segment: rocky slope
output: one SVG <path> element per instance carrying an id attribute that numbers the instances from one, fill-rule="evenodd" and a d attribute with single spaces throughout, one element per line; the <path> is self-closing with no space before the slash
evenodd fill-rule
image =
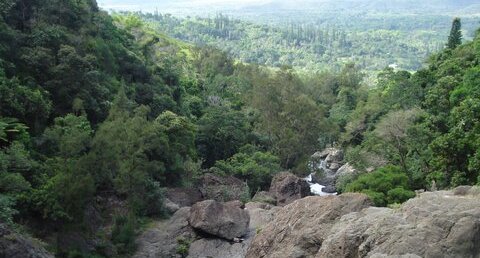
<path id="1" fill-rule="evenodd" d="M 315 257 L 319 258 L 328 257 L 465 257 L 475 258 L 480 256 L 480 188 L 462 187 L 452 191 L 443 191 L 423 193 L 418 197 L 410 200 L 397 209 L 370 207 L 366 208 L 369 203 L 365 196 L 358 194 L 347 194 L 336 197 L 307 197 L 284 207 L 271 222 L 254 239 L 249 249 L 246 257 Z"/>
<path id="2" fill-rule="evenodd" d="M 22 236 L 9 229 L 7 225 L 3 224 L 0 224 L 0 257 L 5 258 L 53 258 L 54 256 L 46 251 L 43 247 L 34 241 L 34 240 L 24 236 Z"/>
<path id="3" fill-rule="evenodd" d="M 177 206 L 190 205 L 193 206 L 180 208 L 168 221 L 158 222 L 140 236 L 137 241 L 138 251 L 134 257 L 139 258 L 143 257 L 238 258 L 266 258 L 301 257 L 309 258 L 366 257 L 453 257 L 480 258 L 480 187 L 460 187 L 454 190 L 423 193 L 395 209 L 374 207 L 366 195 L 351 193 L 334 196 L 307 196 L 308 185 L 304 181 L 289 173 L 280 173 L 274 178 L 269 192 L 258 192 L 254 202 L 243 205 L 238 201 L 223 202 L 214 198 L 193 203 L 200 198 L 177 189 L 169 197 L 176 201 L 174 194 L 184 196 L 187 201 Z M 233 183 L 223 180 L 221 184 L 226 187 Z"/>

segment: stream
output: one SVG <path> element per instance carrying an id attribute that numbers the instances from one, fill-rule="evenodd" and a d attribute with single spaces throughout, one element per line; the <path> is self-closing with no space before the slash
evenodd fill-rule
<path id="1" fill-rule="evenodd" d="M 337 195 L 337 193 L 329 193 L 323 192 L 323 190 L 326 186 L 318 184 L 319 183 L 313 183 L 313 174 L 310 174 L 310 175 L 304 178 L 310 186 L 310 190 L 312 194 L 319 196 L 324 196 Z"/>

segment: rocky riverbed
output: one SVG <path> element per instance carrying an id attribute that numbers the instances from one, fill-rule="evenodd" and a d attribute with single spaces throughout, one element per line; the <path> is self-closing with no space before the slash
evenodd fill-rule
<path id="1" fill-rule="evenodd" d="M 338 257 L 468 257 L 477 258 L 480 253 L 480 188 L 464 186 L 451 191 L 440 191 L 423 193 L 394 209 L 373 207 L 371 202 L 366 195 L 351 193 L 334 196 L 299 196 L 287 204 L 279 201 L 279 206 L 257 202 L 248 203 L 243 206 L 238 202 L 227 202 L 205 201 L 195 204 L 192 208 L 186 207 L 177 211 L 170 220 L 157 223 L 138 238 L 139 249 L 134 257 L 161 257 L 222 258 L 226 257 L 243 258 L 259 258 L 305 257 L 309 258 Z M 278 186 L 276 190 L 289 189 L 293 191 L 287 196 L 295 196 L 301 184 L 293 185 L 291 175 L 282 175 L 285 188 Z M 179 247 L 189 251 L 179 255 Z M 188 240 L 186 245 L 178 239 Z"/>

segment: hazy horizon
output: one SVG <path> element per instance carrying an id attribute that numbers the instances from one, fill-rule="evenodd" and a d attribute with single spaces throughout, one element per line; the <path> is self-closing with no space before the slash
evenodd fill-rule
<path id="1" fill-rule="evenodd" d="M 221 11 L 232 11 L 239 10 L 251 12 L 293 11 L 325 12 L 348 11 L 366 12 L 410 13 L 443 14 L 480 14 L 480 3 L 475 0 L 430 0 L 419 2 L 415 0 L 394 0 L 390 1 L 378 0 L 277 0 L 174 0 L 146 0 L 140 3 L 133 0 L 97 0 L 100 7 L 105 10 L 124 11 L 132 11 L 153 12 L 157 10 L 161 12 L 169 12 L 177 14 L 204 13 L 209 13 Z"/>

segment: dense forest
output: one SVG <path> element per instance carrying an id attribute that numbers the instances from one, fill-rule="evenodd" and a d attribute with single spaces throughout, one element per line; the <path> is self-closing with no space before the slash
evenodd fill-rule
<path id="1" fill-rule="evenodd" d="M 284 65 L 292 66 L 298 70 L 321 70 L 332 69 L 338 71 L 343 65 L 353 62 L 365 71 L 376 72 L 388 66 L 411 71 L 420 69 L 429 55 L 443 48 L 452 18 L 444 15 L 405 15 L 379 14 L 371 15 L 346 13 L 324 14 L 302 14 L 308 18 L 293 14 L 282 20 L 272 18 L 265 23 L 259 22 L 257 16 L 253 17 L 256 21 L 251 21 L 226 15 L 221 13 L 209 18 L 203 18 L 199 16 L 182 18 L 156 12 L 156 13 L 136 13 L 152 24 L 159 31 L 175 38 L 199 45 L 212 45 L 226 52 L 231 56 L 243 62 L 259 64 L 276 67 Z M 469 39 L 478 25 L 478 18 L 468 16 L 463 21 L 465 35 Z M 272 15 L 267 15 L 262 19 L 266 19 Z"/>
<path id="2" fill-rule="evenodd" d="M 197 46 L 174 39 L 157 31 L 158 27 L 134 15 L 110 15 L 100 10 L 94 0 L 56 0 L 32 1 L 8 0 L 0 4 L 0 219 L 17 230 L 44 240 L 50 250 L 60 257 L 124 257 L 134 252 L 134 236 L 149 219 L 166 217 L 163 201 L 164 188 L 193 185 L 204 172 L 235 176 L 248 184 L 247 199 L 259 190 L 267 189 L 274 174 L 286 169 L 303 176 L 309 173 L 307 164 L 311 154 L 328 146 L 344 147 L 349 162 L 365 173 L 356 178 L 344 178 L 338 188 L 341 192 L 354 191 L 366 193 L 380 206 L 401 202 L 413 196 L 413 190 L 431 188 L 433 180 L 439 189 L 480 182 L 480 34 L 462 44 L 461 20 L 455 19 L 444 49 L 430 56 L 427 67 L 411 72 L 382 67 L 375 88 L 365 84 L 362 64 L 345 63 L 339 71 L 300 73 L 287 65 L 277 69 L 235 61 L 226 53 L 208 46 Z M 206 29 L 205 35 L 219 34 L 214 38 L 237 37 L 240 30 L 258 30 L 271 40 L 285 39 L 264 47 L 275 49 L 277 45 L 315 44 L 323 40 L 336 44 L 351 44 L 350 36 L 341 30 L 292 27 L 288 30 L 272 29 L 241 22 L 224 25 L 230 18 L 180 20 L 161 15 L 163 24 L 174 23 L 167 30 L 196 27 L 195 31 Z M 79 253 L 75 242 L 64 239 L 73 232 L 85 236 L 93 235 L 102 240 L 91 253 Z M 88 221 L 85 214 L 95 205 L 99 206 L 101 222 Z M 90 229 L 94 223 L 112 224 L 101 232 Z M 111 212 L 114 202 L 123 207 L 122 212 Z M 191 39 L 193 31 L 185 33 L 185 39 Z M 247 61 L 264 63 L 258 57 Z M 352 45 L 348 46 L 355 51 L 363 51 Z"/>

